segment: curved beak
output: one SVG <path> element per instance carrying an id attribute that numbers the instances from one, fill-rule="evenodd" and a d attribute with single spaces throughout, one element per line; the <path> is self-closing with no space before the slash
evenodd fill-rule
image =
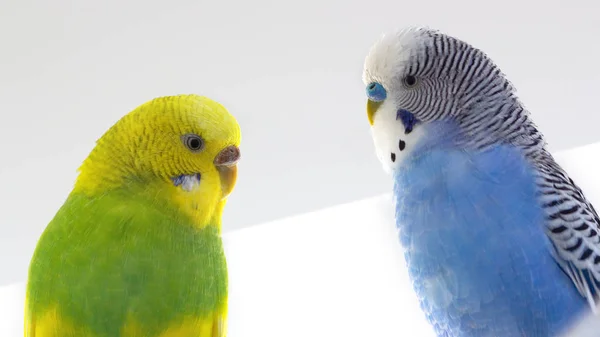
<path id="1" fill-rule="evenodd" d="M 370 125 L 373 125 L 374 121 L 375 114 L 379 107 L 381 106 L 382 102 L 376 102 L 369 99 L 367 102 L 367 114 Z"/>
<path id="2" fill-rule="evenodd" d="M 240 151 L 238 147 L 234 146 L 228 146 L 218 153 L 214 160 L 214 165 L 219 173 L 222 192 L 222 199 L 226 198 L 232 191 L 235 185 L 237 178 L 237 164 L 240 158 Z"/>

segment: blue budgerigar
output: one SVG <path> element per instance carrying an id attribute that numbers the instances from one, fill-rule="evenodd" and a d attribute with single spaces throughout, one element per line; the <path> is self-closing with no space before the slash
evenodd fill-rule
<path id="1" fill-rule="evenodd" d="M 385 36 L 373 46 L 366 59 L 363 77 L 368 97 L 367 111 L 377 154 L 384 167 L 393 174 L 397 226 L 410 277 L 422 309 L 438 336 L 546 337 L 568 335 L 571 328 L 586 320 L 600 320 L 600 316 L 595 316 L 600 282 L 600 218 L 580 189 L 548 152 L 544 139 L 506 77 L 484 52 L 458 39 L 429 28 L 411 27 Z M 599 327 L 594 335 L 600 336 Z"/>

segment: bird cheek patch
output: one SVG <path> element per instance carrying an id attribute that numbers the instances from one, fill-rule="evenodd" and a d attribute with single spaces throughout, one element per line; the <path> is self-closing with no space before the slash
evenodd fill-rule
<path id="1" fill-rule="evenodd" d="M 172 179 L 174 186 L 181 186 L 182 189 L 189 192 L 196 188 L 200 183 L 201 178 L 201 174 L 199 173 L 195 173 L 197 174 L 187 175 L 180 175 L 176 177 L 173 177 Z"/>
<path id="2" fill-rule="evenodd" d="M 397 120 L 401 120 L 405 128 L 405 134 L 410 134 L 417 123 L 419 122 L 417 118 L 410 112 L 407 110 L 401 109 L 397 111 L 396 121 Z"/>

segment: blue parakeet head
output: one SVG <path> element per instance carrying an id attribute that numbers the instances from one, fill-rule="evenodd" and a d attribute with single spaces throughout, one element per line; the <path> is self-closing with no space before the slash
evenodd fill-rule
<path id="1" fill-rule="evenodd" d="M 519 103 L 512 85 L 486 54 L 465 42 L 432 29 L 421 27 L 411 27 L 384 36 L 372 47 L 365 61 L 363 76 L 367 98 L 367 113 L 373 136 L 378 157 L 387 171 L 392 171 L 400 167 L 406 157 L 423 146 L 423 142 L 441 142 L 451 138 L 454 142 L 458 137 L 448 136 L 451 128 L 466 146 L 482 146 L 506 140 L 511 137 L 532 140 L 537 145 L 543 146 L 535 128 L 529 121 L 527 112 Z"/>

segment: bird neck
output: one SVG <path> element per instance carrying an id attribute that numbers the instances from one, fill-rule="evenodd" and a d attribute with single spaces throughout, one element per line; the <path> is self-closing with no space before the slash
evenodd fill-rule
<path id="1" fill-rule="evenodd" d="M 216 195 L 198 187 L 191 190 L 184 190 L 179 186 L 175 186 L 170 179 L 150 174 L 145 176 L 132 172 L 130 167 L 123 165 L 123 161 L 119 158 L 109 161 L 102 160 L 102 156 L 90 156 L 83 164 L 73 190 L 72 194 L 84 195 L 91 198 L 109 194 L 117 196 L 126 203 L 130 200 L 137 203 L 142 203 L 146 206 L 161 210 L 166 214 L 174 218 L 178 222 L 184 224 L 190 223 L 197 228 L 212 226 L 217 227 L 220 233 L 222 223 L 221 219 L 226 199 L 220 200 Z"/>
<path id="2" fill-rule="evenodd" d="M 479 149 L 485 149 L 495 145 L 508 143 L 522 149 L 527 156 L 538 153 L 545 148 L 545 141 L 542 134 L 531 120 L 528 112 L 514 93 L 510 93 L 484 96 L 470 104 L 460 113 L 457 122 L 462 135 L 461 144 L 464 148 Z"/>
<path id="3" fill-rule="evenodd" d="M 141 201 L 147 206 L 163 210 L 171 216 L 175 217 L 178 222 L 187 223 L 191 222 L 194 227 L 216 226 L 220 232 L 222 212 L 225 202 L 216 191 L 219 185 L 215 180 L 208 177 L 202 177 L 202 182 L 191 189 L 184 190 L 181 186 L 176 186 L 173 182 L 171 177 L 161 173 L 162 164 L 160 157 L 155 155 L 158 151 L 156 141 L 152 143 L 146 138 L 134 136 L 148 134 L 151 127 L 144 123 L 140 123 L 140 119 L 134 115 L 128 115 L 115 124 L 98 140 L 96 145 L 79 168 L 80 173 L 73 189 L 73 193 L 83 194 L 89 197 L 95 197 L 108 193 L 116 194 L 123 200 L 133 199 Z M 140 158 L 147 159 L 142 162 Z"/>

